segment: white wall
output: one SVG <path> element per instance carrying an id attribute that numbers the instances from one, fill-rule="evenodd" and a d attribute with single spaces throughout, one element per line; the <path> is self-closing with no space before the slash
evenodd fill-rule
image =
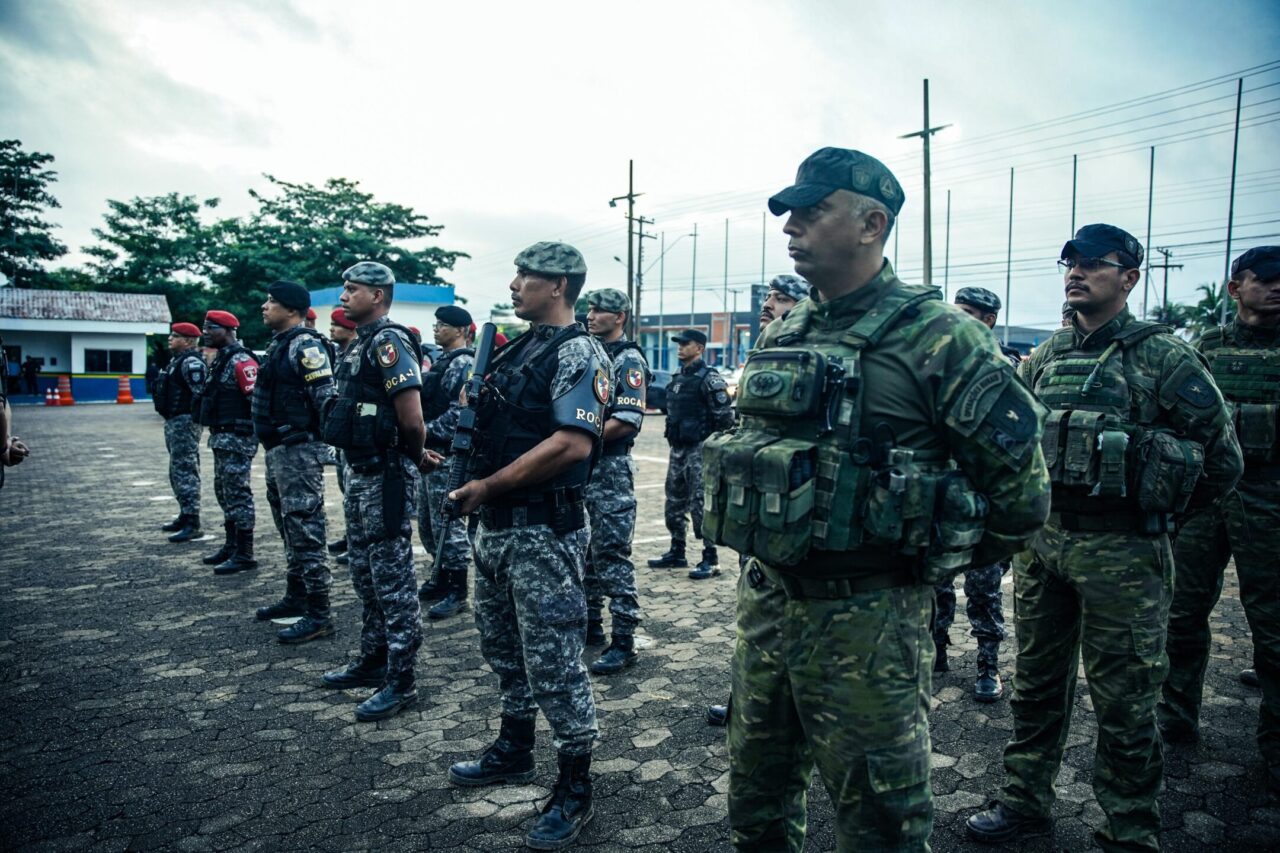
<path id="1" fill-rule="evenodd" d="M 71 361 L 73 373 L 85 373 L 84 349 L 133 350 L 132 374 L 145 374 L 147 355 L 146 336 L 139 334 L 115 334 L 76 332 L 71 335 Z"/>
<path id="2" fill-rule="evenodd" d="M 3 337 L 5 346 L 21 346 L 23 361 L 28 356 L 43 357 L 45 360 L 44 373 L 66 373 L 72 371 L 72 350 L 71 335 L 66 333 L 48 332 L 17 331 L 6 327 L 6 321 L 0 321 L 0 337 Z M 56 359 L 56 364 L 51 362 Z"/>

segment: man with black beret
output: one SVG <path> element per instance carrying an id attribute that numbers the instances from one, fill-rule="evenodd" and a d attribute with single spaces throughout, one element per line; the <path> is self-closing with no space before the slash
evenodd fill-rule
<path id="1" fill-rule="evenodd" d="M 429 619 L 445 619 L 465 609 L 468 596 L 468 563 L 470 546 L 466 533 L 467 521 L 459 516 L 446 521 L 442 513 L 449 477 L 447 465 L 422 477 L 418 508 L 419 534 L 424 547 L 433 558 L 437 553 L 440 535 L 447 539 L 438 565 L 432 565 L 431 575 L 418 592 L 421 600 L 434 602 L 427 612 Z M 434 338 L 442 353 L 423 377 L 422 397 L 428 447 L 444 454 L 448 454 L 460 407 L 459 396 L 473 368 L 475 351 L 467 345 L 472 325 L 471 315 L 461 306 L 449 305 L 438 308 L 435 313 Z"/>
<path id="2" fill-rule="evenodd" d="M 681 369 L 673 376 L 667 390 L 667 409 L 664 435 L 669 445 L 669 463 L 665 484 L 664 517 L 671 539 L 670 550 L 659 557 L 648 561 L 648 566 L 656 568 L 678 568 L 687 566 L 686 549 L 686 516 L 691 517 L 695 539 L 702 539 L 703 505 L 702 467 L 702 444 L 713 432 L 730 428 L 735 420 L 732 403 L 724 378 L 702 360 L 708 337 L 700 329 L 687 329 L 670 339 L 678 345 L 677 354 Z M 719 574 L 717 549 L 713 543 L 704 542 L 700 563 L 688 574 L 691 579 L 705 579 Z"/>
<path id="3" fill-rule="evenodd" d="M 182 528 L 182 518 L 198 518 L 200 514 L 200 483 L 199 442 L 202 428 L 192 418 L 192 401 L 208 381 L 208 369 L 198 347 L 200 329 L 194 323 L 180 322 L 172 325 L 168 340 L 171 359 L 158 373 L 152 397 L 155 410 L 164 420 L 165 445 L 170 457 L 169 476 L 171 487 L 179 504 L 179 516 L 160 529 L 172 533 Z M 229 535 L 226 553 L 218 562 L 230 555 L 233 537 Z"/>
<path id="4" fill-rule="evenodd" d="M 988 808 L 967 819 L 970 837 L 997 844 L 1050 827 L 1055 781 L 1063 758 L 1081 658 L 1098 724 L 1092 786 L 1107 820 L 1094 838 L 1106 850 L 1158 849 L 1163 756 L 1155 708 L 1168 670 L 1165 642 L 1175 574 L 1169 536 L 1181 514 L 1211 506 L 1230 492 L 1244 465 L 1226 406 L 1202 359 L 1168 327 L 1136 319 L 1126 302 L 1140 278 L 1144 249 L 1130 233 L 1110 224 L 1084 225 L 1063 247 L 1059 264 L 1073 318 L 1020 365 L 1020 376 L 1048 409 L 1043 448 L 1052 486 L 1052 512 L 1046 525 L 1013 561 L 1017 658 L 1012 701 L 1013 735 L 1004 752 L 1006 782 Z"/>
<path id="5" fill-rule="evenodd" d="M 320 438 L 321 414 L 336 391 L 328 349 L 322 336 L 304 323 L 311 306 L 310 294 L 300 283 L 279 280 L 268 287 L 268 297 L 262 307 L 263 322 L 273 331 L 254 389 L 252 410 L 255 432 L 265 449 L 267 496 L 275 525 L 283 540 L 287 563 L 285 596 L 277 603 L 257 609 L 259 621 L 299 616 L 303 617 L 277 633 L 279 643 L 299 644 L 335 633 L 329 610 L 330 576 L 326 558 L 323 466 L 330 449 Z"/>
<path id="6" fill-rule="evenodd" d="M 1263 689 L 1256 740 L 1268 768 L 1267 785 L 1273 796 L 1280 797 L 1280 597 L 1276 596 L 1277 558 L 1280 548 L 1280 442 L 1277 435 L 1280 409 L 1280 245 L 1252 248 L 1234 261 L 1226 291 L 1237 303 L 1237 313 L 1227 325 L 1210 329 L 1197 342 L 1229 407 L 1245 460 L 1244 473 L 1231 496 L 1184 518 L 1174 545 L 1175 585 L 1168 630 L 1169 673 L 1158 710 L 1165 742 L 1193 742 L 1198 739 L 1202 690 L 1211 648 L 1210 614 L 1220 597 L 1227 560 L 1234 558 L 1241 598 L 1252 634 L 1256 682 Z"/>

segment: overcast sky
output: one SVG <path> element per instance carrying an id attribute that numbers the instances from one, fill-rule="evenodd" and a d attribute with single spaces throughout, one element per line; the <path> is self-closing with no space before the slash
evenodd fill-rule
<path id="1" fill-rule="evenodd" d="M 824 144 L 860 148 L 887 161 L 907 189 L 897 252 L 904 279 L 920 280 L 923 203 L 920 141 L 896 138 L 921 126 L 921 79 L 931 79 L 932 123 L 955 123 L 934 138 L 934 283 L 943 282 L 946 190 L 952 190 L 949 285 L 982 284 L 1004 296 L 1009 168 L 1015 166 L 1011 321 L 1052 325 L 1063 296 L 1053 262 L 1071 227 L 1072 153 L 1080 154 L 1076 223 L 1109 220 L 1146 242 L 1148 145 L 1156 144 L 1153 245 L 1174 247 L 1171 298 L 1189 298 L 1197 284 L 1222 275 L 1237 73 L 1246 71 L 1236 206 L 1236 247 L 1280 241 L 1280 6 L 1273 2 L 1077 2 L 1065 4 L 897 2 L 397 3 L 0 0 L 0 135 L 57 157 L 60 236 L 76 251 L 88 244 L 109 200 L 175 191 L 223 199 L 222 214 L 244 213 L 265 172 L 292 181 L 357 180 L 381 200 L 408 204 L 445 227 L 438 244 L 472 254 L 448 277 L 481 313 L 505 296 L 516 251 L 537 239 L 564 239 L 582 248 L 589 266 L 588 288 L 625 284 L 626 222 L 606 201 L 626 192 L 627 160 L 634 157 L 640 212 L 666 234 L 664 302 L 668 315 L 690 310 L 693 229 L 697 222 L 697 309 L 719 311 L 725 277 L 725 220 L 729 219 L 728 284 L 743 288 L 765 276 L 789 271 L 781 220 L 762 215 L 768 194 L 790 183 L 802 157 Z M 646 275 L 643 310 L 657 311 L 660 264 Z M 658 257 L 658 240 L 646 241 L 646 266 Z"/>

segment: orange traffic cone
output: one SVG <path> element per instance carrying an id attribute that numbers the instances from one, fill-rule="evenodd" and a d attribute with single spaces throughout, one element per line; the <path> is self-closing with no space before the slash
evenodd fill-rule
<path id="1" fill-rule="evenodd" d="M 135 402 L 131 392 L 130 381 L 127 376 L 121 376 L 118 381 L 117 404 L 132 404 Z"/>
<path id="2" fill-rule="evenodd" d="M 54 406 L 58 405 L 57 398 L 53 388 L 51 387 L 46 389 L 45 400 L 45 406 Z"/>
<path id="3" fill-rule="evenodd" d="M 75 404 L 71 391 L 70 377 L 67 375 L 61 375 L 58 380 L 58 405 L 63 406 L 70 406 Z"/>

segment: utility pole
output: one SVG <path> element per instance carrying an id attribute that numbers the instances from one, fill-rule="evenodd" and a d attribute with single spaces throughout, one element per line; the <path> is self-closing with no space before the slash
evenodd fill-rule
<path id="1" fill-rule="evenodd" d="M 1010 167 L 1010 173 L 1008 232 L 1006 271 L 1006 296 L 1004 310 L 1005 315 L 1003 341 L 1007 347 L 1009 343 L 1009 330 L 1011 307 L 1011 267 L 1013 216 L 1014 182 L 1014 167 Z"/>
<path id="2" fill-rule="evenodd" d="M 626 200 L 627 204 L 626 220 L 627 224 L 627 275 L 626 292 L 629 300 L 634 307 L 637 300 L 635 286 L 634 240 L 633 236 L 635 199 L 644 194 L 634 192 L 634 160 L 629 160 L 629 166 L 628 193 L 609 199 L 609 207 L 616 207 L 618 201 Z"/>
<path id="3" fill-rule="evenodd" d="M 1072 162 L 1072 183 L 1071 206 L 1071 228 L 1070 233 L 1073 238 L 1075 234 L 1077 193 L 1078 161 L 1078 155 L 1073 153 Z"/>
<path id="4" fill-rule="evenodd" d="M 1148 263 L 1148 274 L 1151 268 L 1163 269 L 1163 293 L 1162 306 L 1160 312 L 1160 317 L 1161 321 L 1167 321 L 1168 317 L 1164 315 L 1168 307 L 1168 269 L 1183 269 L 1183 264 L 1170 264 L 1169 259 L 1172 254 L 1168 249 L 1162 248 L 1156 248 L 1155 250 L 1163 255 L 1164 259 L 1163 263 L 1159 264 L 1152 264 Z"/>
<path id="5" fill-rule="evenodd" d="M 946 208 L 944 254 L 944 285 L 943 290 L 944 302 L 947 298 L 949 292 L 948 288 L 949 280 L 949 244 L 951 212 L 951 192 L 948 188 L 946 195 Z"/>
<path id="6" fill-rule="evenodd" d="M 659 364 L 660 369 L 665 369 L 666 365 L 665 312 L 665 301 L 664 297 L 665 281 L 665 256 L 666 252 L 665 239 L 665 232 L 662 232 L 660 246 L 661 252 L 659 260 L 660 268 L 659 300 L 658 337 L 658 346 L 655 352 L 655 359 Z"/>
<path id="7" fill-rule="evenodd" d="M 692 264 L 691 287 L 691 294 L 689 327 L 692 328 L 694 324 L 695 314 L 695 306 L 696 284 L 698 224 L 696 222 L 692 233 L 693 241 Z"/>
<path id="8" fill-rule="evenodd" d="M 729 219 L 725 218 L 725 225 L 723 280 L 722 300 L 724 309 L 728 313 L 728 272 L 729 250 Z M 732 316 L 726 320 L 726 335 L 725 346 L 721 352 L 722 358 L 726 358 L 731 346 L 731 334 Z"/>
<path id="9" fill-rule="evenodd" d="M 1155 146 L 1150 146 L 1148 210 L 1146 244 L 1147 248 L 1146 256 L 1147 268 L 1144 277 L 1144 288 L 1142 308 L 1143 320 L 1148 317 L 1148 303 L 1149 279 L 1151 266 L 1150 261 L 1150 252 L 1152 228 L 1154 181 Z"/>
<path id="10" fill-rule="evenodd" d="M 1230 300 L 1225 289 L 1230 276 L 1234 214 L 1235 188 L 1236 184 L 1241 105 L 1242 97 L 1243 78 L 1238 79 L 1232 164 L 1226 246 L 1220 324 L 1225 325 L 1227 321 L 1227 311 Z"/>
<path id="11" fill-rule="evenodd" d="M 635 271 L 635 296 L 629 321 L 630 328 L 630 339 L 639 343 L 640 330 L 639 322 L 643 289 L 644 260 L 644 239 L 655 239 L 655 235 L 643 233 L 645 226 L 654 224 L 654 220 L 641 216 L 636 219 L 637 227 L 636 233 L 637 251 L 637 259 Z"/>
<path id="12" fill-rule="evenodd" d="M 949 124 L 931 127 L 929 121 L 929 82 L 926 78 L 923 82 L 923 112 L 924 122 L 922 130 L 898 137 L 903 139 L 921 137 L 923 141 L 924 183 L 924 213 L 923 284 L 927 286 L 932 284 L 931 184 L 930 138 L 933 134 L 952 125 Z M 896 243 L 895 245 L 895 268 L 897 262 Z"/>

